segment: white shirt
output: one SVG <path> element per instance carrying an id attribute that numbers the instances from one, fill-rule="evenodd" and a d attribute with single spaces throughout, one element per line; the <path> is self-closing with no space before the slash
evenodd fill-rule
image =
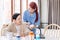
<path id="1" fill-rule="evenodd" d="M 20 33 L 20 26 L 16 26 L 17 33 Z"/>

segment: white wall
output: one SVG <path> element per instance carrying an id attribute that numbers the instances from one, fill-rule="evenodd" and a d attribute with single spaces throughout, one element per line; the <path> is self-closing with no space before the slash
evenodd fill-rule
<path id="1" fill-rule="evenodd" d="M 0 0 L 0 29 L 2 25 L 8 23 L 12 22 L 11 21 L 11 1 L 9 0 Z"/>
<path id="2" fill-rule="evenodd" d="M 15 12 L 13 13 L 20 13 L 20 0 L 15 0 Z"/>
<path id="3" fill-rule="evenodd" d="M 11 0 L 4 0 L 4 7 L 3 5 L 4 9 L 3 18 L 3 23 L 10 23 L 11 21 Z"/>
<path id="4" fill-rule="evenodd" d="M 2 16 L 4 8 L 3 5 L 3 0 L 0 0 L 0 27 L 1 29 L 2 21 Z"/>
<path id="5" fill-rule="evenodd" d="M 41 18 L 42 16 L 41 22 L 44 23 L 48 23 L 48 7 L 47 0 L 41 0 L 41 15 L 42 13 Z M 47 24 L 42 25 L 45 27 Z"/>

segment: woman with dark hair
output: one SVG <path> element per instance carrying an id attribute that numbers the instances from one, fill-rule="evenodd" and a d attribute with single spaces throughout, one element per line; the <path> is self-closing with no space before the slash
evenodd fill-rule
<path id="1" fill-rule="evenodd" d="M 39 27 L 40 23 L 40 14 L 38 12 L 38 8 L 36 3 L 35 2 L 31 2 L 29 5 L 29 9 L 24 12 L 23 19 L 24 22 L 29 22 L 31 26 L 32 25 L 36 25 L 35 26 L 30 28 L 33 30 L 33 28 L 36 28 L 34 27 L 38 25 Z"/>
<path id="2" fill-rule="evenodd" d="M 30 30 L 27 28 L 27 25 L 22 23 L 22 18 L 21 15 L 19 13 L 16 13 L 12 17 L 13 22 L 10 23 L 8 26 L 7 29 L 6 29 L 8 32 L 12 32 L 13 33 L 13 36 L 19 35 L 18 36 L 27 36 L 29 34 Z M 4 35 L 4 33 L 2 35 Z M 17 34 L 15 35 L 15 34 Z"/>

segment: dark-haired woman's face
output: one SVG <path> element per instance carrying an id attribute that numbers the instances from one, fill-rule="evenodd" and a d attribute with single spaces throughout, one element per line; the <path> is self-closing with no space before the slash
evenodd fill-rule
<path id="1" fill-rule="evenodd" d="M 33 10 L 30 6 L 29 8 L 29 12 L 32 13 L 36 10 L 34 8 Z"/>
<path id="2" fill-rule="evenodd" d="M 20 25 L 22 20 L 22 17 L 19 15 L 15 21 L 16 24 Z"/>

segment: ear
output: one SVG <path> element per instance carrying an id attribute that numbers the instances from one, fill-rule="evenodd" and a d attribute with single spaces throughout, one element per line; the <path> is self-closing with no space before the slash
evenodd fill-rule
<path id="1" fill-rule="evenodd" d="M 17 20 L 13 19 L 13 23 L 14 22 Z"/>

